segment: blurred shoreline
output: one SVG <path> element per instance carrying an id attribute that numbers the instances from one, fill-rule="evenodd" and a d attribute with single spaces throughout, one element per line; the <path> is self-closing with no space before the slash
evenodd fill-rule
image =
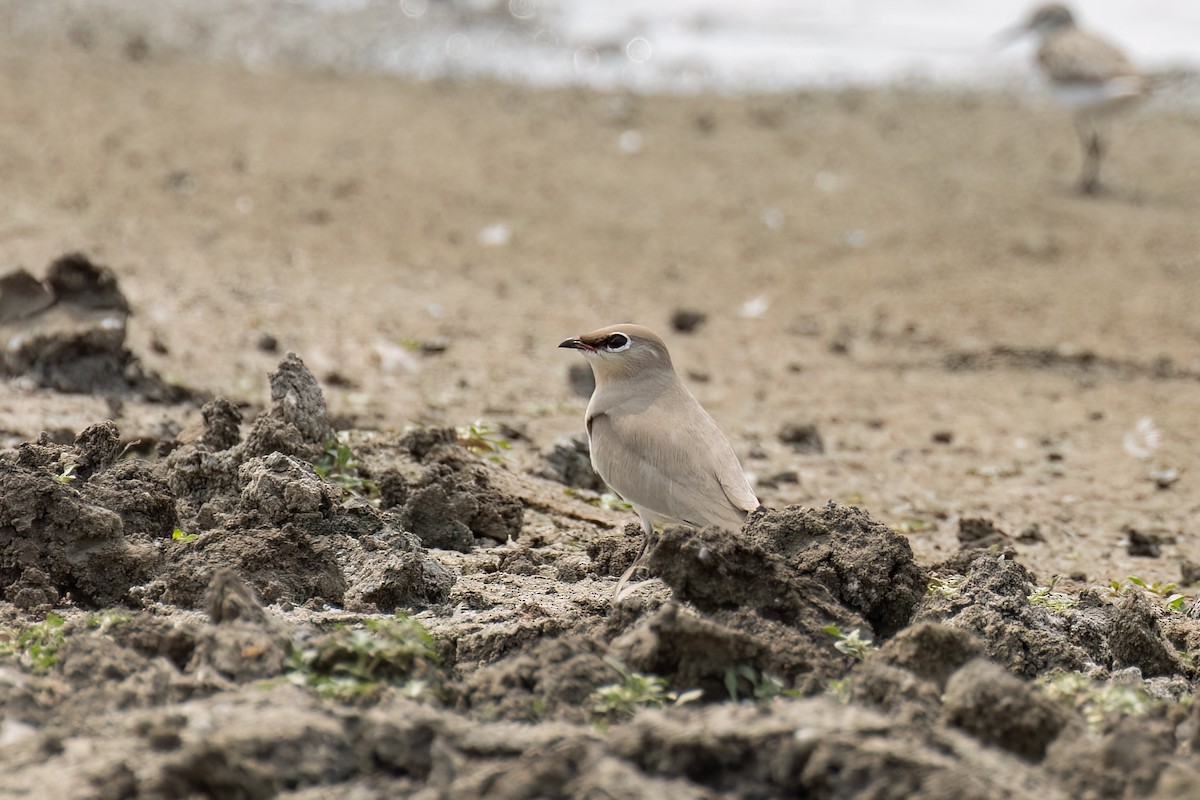
<path id="1" fill-rule="evenodd" d="M 164 0 L 150 4 L 132 0 L 0 0 L 0 23 L 10 39 L 25 42 L 69 42 L 85 50 L 139 59 L 167 54 L 238 63 L 252 70 L 330 70 L 341 73 L 382 73 L 417 79 L 490 79 L 534 87 L 575 86 L 646 93 L 770 93 L 800 89 L 896 86 L 907 89 L 972 88 L 1038 91 L 1027 42 L 999 47 L 995 34 L 1022 18 L 1029 4 L 1020 0 L 986 4 L 966 1 L 951 8 L 919 0 L 888 4 L 876 0 L 842 3 L 755 0 L 739 7 L 702 0 L 666 0 L 649 8 L 634 2 L 593 3 L 582 0 Z M 1130 8 L 1107 2 L 1090 4 L 1082 13 L 1084 24 L 1116 40 L 1146 70 L 1170 73 L 1168 103 L 1200 110 L 1200 80 L 1189 43 L 1200 34 L 1200 12 L 1177 0 L 1161 0 L 1133 21 Z"/>

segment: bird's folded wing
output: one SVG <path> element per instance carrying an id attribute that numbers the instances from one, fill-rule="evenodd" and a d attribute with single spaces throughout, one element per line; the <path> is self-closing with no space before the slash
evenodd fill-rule
<path id="1" fill-rule="evenodd" d="M 732 463 L 732 470 L 728 469 L 722 471 L 719 476 L 721 486 L 727 498 L 733 506 L 747 514 L 760 506 L 760 502 L 751 487 L 731 447 L 729 453 L 733 456 Z"/>
<path id="2" fill-rule="evenodd" d="M 593 456 L 597 469 L 609 484 L 630 503 L 647 508 L 663 516 L 699 526 L 716 525 L 735 531 L 740 529 L 746 514 L 758 505 L 732 449 L 713 421 L 705 415 L 690 426 L 678 427 L 673 435 L 670 425 L 656 423 L 654 414 L 614 415 L 601 414 L 593 417 L 590 426 Z"/>
<path id="3" fill-rule="evenodd" d="M 1053 45 L 1044 49 L 1039 55 L 1039 61 L 1051 79 L 1060 83 L 1102 83 L 1116 78 L 1138 76 L 1138 71 L 1119 49 L 1100 39 L 1074 30 L 1054 40 Z"/>

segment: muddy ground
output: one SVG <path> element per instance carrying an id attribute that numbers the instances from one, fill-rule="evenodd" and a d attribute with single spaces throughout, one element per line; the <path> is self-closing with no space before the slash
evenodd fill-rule
<path id="1" fill-rule="evenodd" d="M 330 75 L 254 74 L 145 51 L 97 52 L 74 46 L 10 43 L 0 60 L 0 271 L 26 271 L 0 285 L 6 378 L 0 386 L 0 792 L 9 797 L 1033 797 L 1193 797 L 1200 793 L 1200 728 L 1191 701 L 1200 625 L 1188 612 L 1197 581 L 1200 225 L 1200 121 L 1155 103 L 1115 124 L 1107 193 L 1090 199 L 1070 191 L 1078 161 L 1069 121 L 1030 98 L 854 90 L 752 97 L 650 97 Z M 730 435 L 766 506 L 738 537 L 670 528 L 649 555 L 647 579 L 618 604 L 610 592 L 639 545 L 631 514 L 601 495 L 567 435 L 580 432 L 584 397 L 573 388 L 563 337 L 623 319 L 661 329 L 687 382 Z"/>

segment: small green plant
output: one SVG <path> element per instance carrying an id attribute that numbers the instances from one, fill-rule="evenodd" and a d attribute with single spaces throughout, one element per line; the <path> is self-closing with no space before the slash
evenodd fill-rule
<path id="1" fill-rule="evenodd" d="M 54 478 L 57 482 L 68 485 L 79 479 L 75 472 L 78 465 L 73 462 L 66 462 L 62 471 Z"/>
<path id="2" fill-rule="evenodd" d="M 1175 593 L 1163 599 L 1162 604 L 1164 609 L 1173 613 L 1183 613 L 1187 610 L 1188 598 L 1184 595 L 1180 593 Z"/>
<path id="3" fill-rule="evenodd" d="M 632 511 L 632 506 L 614 493 L 608 492 L 597 494 L 589 490 L 578 490 L 572 487 L 568 487 L 563 490 L 565 494 L 602 509 L 618 511 Z"/>
<path id="4" fill-rule="evenodd" d="M 1175 592 L 1178 587 L 1175 583 L 1169 582 L 1147 581 L 1139 576 L 1130 576 L 1126 579 L 1130 584 L 1135 585 L 1154 595 L 1161 597 L 1165 597 Z"/>
<path id="5" fill-rule="evenodd" d="M 614 493 L 607 492 L 600 495 L 598 503 L 599 507 L 607 510 L 626 511 L 631 511 L 633 506 Z"/>
<path id="6" fill-rule="evenodd" d="M 127 612 L 112 610 L 107 611 L 89 613 L 85 619 L 85 625 L 88 629 L 103 633 L 114 627 L 128 623 L 133 620 L 133 615 Z"/>
<path id="7" fill-rule="evenodd" d="M 1061 575 L 1054 575 L 1049 586 L 1040 586 L 1034 587 L 1032 592 L 1026 597 L 1029 604 L 1042 606 L 1056 613 L 1061 613 L 1078 605 L 1078 598 L 1062 592 L 1054 591 L 1061 579 Z"/>
<path id="8" fill-rule="evenodd" d="M 483 455 L 497 461 L 502 460 L 502 454 L 511 449 L 511 443 L 500 435 L 494 427 L 482 420 L 476 420 L 469 425 L 456 428 L 457 444 L 462 447 L 478 455 Z"/>
<path id="9" fill-rule="evenodd" d="M 962 575 L 951 575 L 942 577 L 935 574 L 932 578 L 927 586 L 927 595 L 934 595 L 949 599 L 957 597 L 966 578 Z"/>
<path id="10" fill-rule="evenodd" d="M 904 517 L 891 527 L 896 533 L 907 534 L 928 531 L 936 527 L 933 522 L 917 517 Z"/>
<path id="11" fill-rule="evenodd" d="M 839 702 L 843 704 L 847 704 L 851 701 L 853 684 L 851 676 L 846 676 L 839 678 L 834 678 L 829 680 L 826 685 L 826 693 L 830 695 Z"/>
<path id="12" fill-rule="evenodd" d="M 312 688 L 319 696 L 347 703 L 375 697 L 387 686 L 397 687 L 403 695 L 420 697 L 436 695 L 436 687 L 431 680 L 438 658 L 434 639 L 419 622 L 399 612 L 394 618 L 367 619 L 361 628 L 340 628 L 325 636 L 317 638 L 303 649 L 294 650 L 289 659 L 289 681 Z"/>
<path id="13" fill-rule="evenodd" d="M 180 527 L 175 527 L 172 532 L 171 540 L 185 543 L 194 541 L 198 538 L 198 534 L 184 532 Z"/>
<path id="14" fill-rule="evenodd" d="M 377 502 L 380 493 L 377 483 L 366 476 L 364 466 L 355 456 L 348 444 L 335 440 L 330 440 L 321 456 L 313 464 L 314 471 L 323 479 L 339 487 L 353 495 Z"/>
<path id="15" fill-rule="evenodd" d="M 599 687 L 593 694 L 593 713 L 600 722 L 609 722 L 629 719 L 641 708 L 663 708 L 669 706 L 679 706 L 699 699 L 703 693 L 698 688 L 679 693 L 669 689 L 666 679 L 633 671 L 614 658 L 606 657 L 605 661 L 621 676 L 621 682 Z"/>
<path id="16" fill-rule="evenodd" d="M 743 699 L 751 701 L 764 701 L 778 696 L 799 697 L 799 691 L 789 688 L 781 678 L 765 672 L 761 672 L 749 665 L 740 665 L 726 671 L 724 678 L 725 687 L 732 701 L 736 703 Z M 742 692 L 742 685 L 748 686 L 749 692 Z"/>
<path id="17" fill-rule="evenodd" d="M 19 665 L 36 672 L 47 672 L 57 663 L 59 650 L 65 642 L 64 619 L 61 615 L 52 612 L 47 614 L 43 621 L 18 630 L 0 629 L 0 660 L 14 657 Z"/>
<path id="18" fill-rule="evenodd" d="M 836 626 L 824 626 L 822 630 L 836 639 L 834 646 L 839 651 L 859 661 L 864 661 L 876 648 L 871 639 L 862 637 L 858 628 L 847 634 L 842 631 Z"/>
<path id="19" fill-rule="evenodd" d="M 1148 593 L 1157 597 L 1165 611 L 1181 613 L 1186 610 L 1188 600 L 1187 596 L 1177 591 L 1178 587 L 1175 583 L 1170 582 L 1148 581 L 1136 575 L 1127 577 L 1124 581 L 1111 580 L 1109 586 L 1109 595 L 1113 597 L 1124 596 L 1132 587 L 1137 587 Z"/>
<path id="20" fill-rule="evenodd" d="M 542 417 L 567 413 L 576 413 L 582 408 L 577 402 L 541 402 L 543 403 L 532 404 L 522 408 L 522 413 L 535 417 Z"/>
<path id="21" fill-rule="evenodd" d="M 1129 716 L 1142 716 L 1158 703 L 1139 687 L 1124 685 L 1100 685 L 1081 674 L 1068 672 L 1054 675 L 1041 681 L 1044 689 L 1051 697 L 1079 711 L 1091 728 L 1098 729 L 1113 720 Z"/>
<path id="22" fill-rule="evenodd" d="M 965 474 L 990 479 L 1000 479 L 1021 476 L 1023 471 L 1020 465 L 1015 463 L 1007 465 L 997 465 L 991 464 L 968 468 Z"/>
<path id="23" fill-rule="evenodd" d="M 410 352 L 419 352 L 422 350 L 423 344 L 419 339 L 408 337 L 401 337 L 395 341 L 403 349 Z"/>

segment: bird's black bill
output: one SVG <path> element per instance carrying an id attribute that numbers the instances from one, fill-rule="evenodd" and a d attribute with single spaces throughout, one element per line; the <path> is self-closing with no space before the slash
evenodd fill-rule
<path id="1" fill-rule="evenodd" d="M 588 344 L 577 338 L 572 338 L 564 341 L 557 346 L 560 348 L 564 348 L 581 350 L 586 351 L 594 351 L 596 348 Z"/>

